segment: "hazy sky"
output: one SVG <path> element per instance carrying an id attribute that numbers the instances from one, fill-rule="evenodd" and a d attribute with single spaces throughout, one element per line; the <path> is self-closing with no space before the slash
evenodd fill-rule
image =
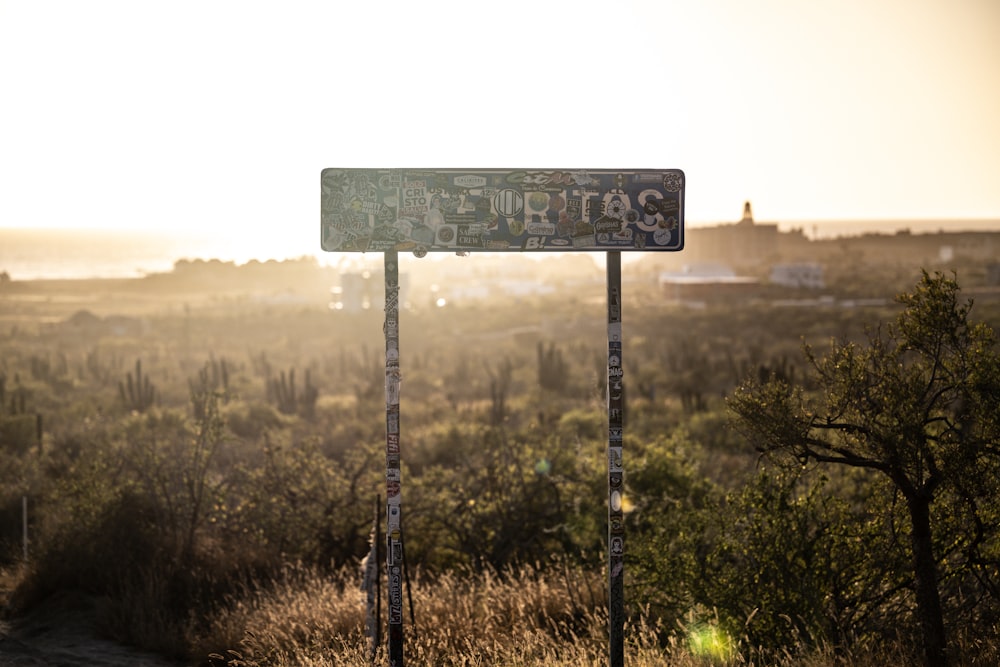
<path id="1" fill-rule="evenodd" d="M 237 243 L 266 245 L 269 238 L 300 239 L 305 252 L 319 245 L 320 170 L 325 167 L 430 167 L 681 168 L 687 173 L 687 220 L 691 224 L 737 220 L 748 198 L 759 221 L 801 221 L 854 218 L 1000 218 L 1000 0 L 636 0 L 374 1 L 308 1 L 0 0 L 0 226 L 136 228 L 225 231 Z"/>

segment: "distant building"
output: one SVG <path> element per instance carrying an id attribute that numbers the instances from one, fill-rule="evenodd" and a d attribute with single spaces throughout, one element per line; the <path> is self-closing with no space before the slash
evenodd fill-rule
<path id="1" fill-rule="evenodd" d="M 959 237 L 957 245 L 954 251 L 956 256 L 968 259 L 983 261 L 988 261 L 997 257 L 1000 252 L 1000 245 L 997 241 L 996 235 L 988 234 L 970 234 Z"/>
<path id="2" fill-rule="evenodd" d="M 758 223 L 754 221 L 750 201 L 744 203 L 743 217 L 738 223 L 700 228 L 692 228 L 687 231 L 688 238 L 683 251 L 687 260 L 724 262 L 738 267 L 758 265 L 775 257 L 778 253 L 779 233 L 777 223 Z"/>
<path id="3" fill-rule="evenodd" d="M 986 284 L 992 286 L 1000 285 L 1000 263 L 992 263 L 986 267 Z"/>
<path id="4" fill-rule="evenodd" d="M 825 287 L 823 275 L 823 268 L 819 263 L 813 262 L 778 264 L 772 267 L 770 281 L 774 284 L 786 287 L 814 289 L 821 289 Z"/>
<path id="5" fill-rule="evenodd" d="M 704 262 L 695 264 L 685 265 L 680 272 L 662 272 L 659 277 L 659 285 L 669 299 L 686 302 L 723 300 L 750 296 L 758 292 L 759 282 L 756 278 L 736 275 L 732 268 L 724 264 L 713 262 Z"/>

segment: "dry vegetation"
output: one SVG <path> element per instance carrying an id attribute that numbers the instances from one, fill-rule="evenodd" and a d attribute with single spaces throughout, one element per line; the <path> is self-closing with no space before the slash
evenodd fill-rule
<path id="1" fill-rule="evenodd" d="M 104 633 L 194 665 L 368 665 L 359 564 L 367 550 L 373 499 L 384 487 L 384 402 L 381 312 L 331 313 L 323 290 L 293 282 L 262 291 L 228 279 L 217 293 L 203 290 L 210 277 L 4 287 L 0 295 L 0 438 L 0 557 L 13 614 L 28 611 L 59 591 L 77 590 L 97 600 Z M 898 528 L 892 495 L 869 477 L 766 464 L 730 429 L 723 399 L 747 374 L 803 379 L 800 340 L 861 339 L 864 327 L 896 312 L 836 307 L 772 308 L 765 304 L 694 311 L 659 304 L 649 291 L 638 291 L 625 310 L 629 516 L 627 662 L 637 666 L 771 665 L 852 666 L 917 663 L 912 584 L 905 576 L 906 545 L 884 538 Z M 603 288 L 589 289 L 555 299 L 521 298 L 435 310 L 419 306 L 403 314 L 401 338 L 404 504 L 415 623 L 406 617 L 407 662 L 424 665 L 596 665 L 607 661 L 603 558 L 606 518 Z M 947 607 L 955 664 L 997 664 L 998 601 L 987 585 L 973 602 L 957 582 Z M 32 559 L 28 568 L 20 560 L 20 502 L 31 498 Z M 978 315 L 998 321 L 988 306 Z"/>

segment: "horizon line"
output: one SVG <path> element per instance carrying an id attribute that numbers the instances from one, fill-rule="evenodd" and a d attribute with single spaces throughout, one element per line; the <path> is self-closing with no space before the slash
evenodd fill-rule
<path id="1" fill-rule="evenodd" d="M 784 225 L 799 224 L 883 224 L 916 223 L 921 224 L 967 222 L 981 223 L 1000 222 L 1000 215 L 994 217 L 988 216 L 942 217 L 887 217 L 883 218 L 873 217 L 860 218 L 844 217 L 768 219 L 752 218 L 753 224 L 780 224 Z M 215 233 L 222 234 L 231 233 L 226 230 L 216 230 L 209 227 L 196 228 L 124 227 L 94 225 L 94 226 L 24 225 L 0 223 L 0 231 L 20 231 L 101 232 L 172 233 L 209 235 Z M 739 223 L 741 219 L 714 220 L 685 218 L 685 225 L 700 226 Z"/>

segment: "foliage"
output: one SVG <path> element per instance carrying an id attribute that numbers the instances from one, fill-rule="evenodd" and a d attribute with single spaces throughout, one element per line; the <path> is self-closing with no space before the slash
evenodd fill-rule
<path id="1" fill-rule="evenodd" d="M 57 321 L 0 335 L 0 376 L 22 378 L 6 385 L 5 410 L 15 390 L 47 420 L 41 450 L 0 447 L 0 523 L 17 528 L 16 504 L 23 493 L 31 497 L 32 555 L 16 597 L 21 609 L 58 590 L 78 589 L 102 598 L 102 627 L 121 638 L 194 661 L 231 649 L 260 665 L 332 658 L 343 665 L 363 655 L 350 619 L 362 607 L 347 573 L 367 551 L 371 503 L 385 492 L 384 363 L 372 342 L 381 328 L 381 313 L 331 313 L 324 302 L 277 304 L 223 294 L 200 298 L 191 292 L 182 304 L 141 298 L 147 325 L 119 335 Z M 894 631 L 913 626 L 906 503 L 892 486 L 861 470 L 853 474 L 761 466 L 738 433 L 728 428 L 721 399 L 745 372 L 802 383 L 804 397 L 816 387 L 789 358 L 800 336 L 865 341 L 863 324 L 876 321 L 882 312 L 826 308 L 803 311 L 752 305 L 687 312 L 653 302 L 625 326 L 627 405 L 625 452 L 630 663 L 642 665 L 777 664 L 834 664 L 835 656 L 861 655 L 879 639 L 899 648 Z M 413 648 L 422 659 L 448 664 L 593 664 L 601 661 L 606 629 L 601 614 L 607 510 L 606 358 L 603 311 L 588 301 L 538 300 L 405 314 L 400 440 L 407 563 L 413 564 L 418 617 Z M 966 496 L 941 484 L 934 512 L 943 593 L 952 629 L 991 628 L 998 509 L 988 478 L 970 477 Z M 126 376 L 121 360 L 142 358 Z M 880 544 L 879 559 L 866 558 L 870 544 Z M 535 318 L 542 327 L 511 326 Z M 5 547 L 19 559 L 19 544 Z"/>
<path id="2" fill-rule="evenodd" d="M 1000 467 L 1000 359 L 995 350 L 992 328 L 968 321 L 972 303 L 959 303 L 957 281 L 925 272 L 915 291 L 898 298 L 905 308 L 893 325 L 869 331 L 867 346 L 835 342 L 827 356 L 819 359 L 807 346 L 806 352 L 821 391 L 810 394 L 775 376 L 764 382 L 751 380 L 734 395 L 731 404 L 738 426 L 761 452 L 787 452 L 801 459 L 872 470 L 886 477 L 905 502 L 909 521 L 899 529 L 909 537 L 915 602 L 930 666 L 947 662 L 943 605 L 964 604 L 970 593 L 992 613 L 997 604 L 998 525 L 986 523 L 995 516 L 996 482 Z M 957 600 L 942 599 L 942 581 L 959 578 L 969 588 Z"/>
<path id="3" fill-rule="evenodd" d="M 341 567 L 364 552 L 370 526 L 369 495 L 364 492 L 376 483 L 379 471 L 372 465 L 374 450 L 353 450 L 339 462 L 323 455 L 313 441 L 287 445 L 276 443 L 267 438 L 263 447 L 262 460 L 254 465 L 240 464 L 231 478 L 235 493 L 230 493 L 224 516 L 219 517 L 220 527 L 232 542 L 273 562 L 302 562 L 323 567 Z"/>

